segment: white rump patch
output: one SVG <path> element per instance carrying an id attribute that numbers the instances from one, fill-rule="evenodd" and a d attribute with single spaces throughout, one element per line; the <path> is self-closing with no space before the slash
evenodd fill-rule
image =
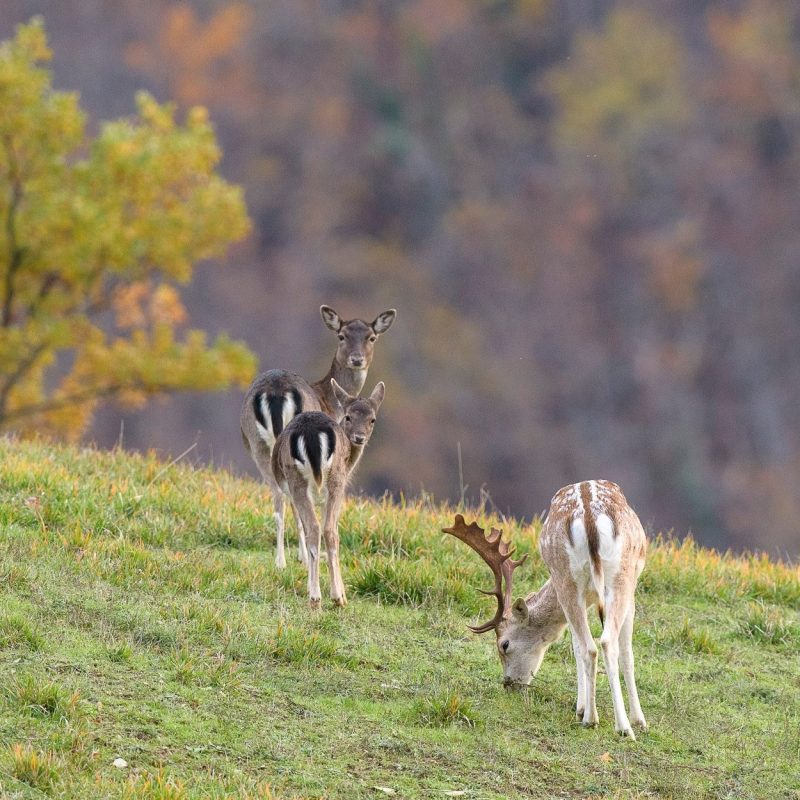
<path id="1" fill-rule="evenodd" d="M 266 428 L 256 418 L 256 426 L 259 434 L 271 450 L 274 445 L 276 438 L 271 426 L 271 418 L 269 412 L 266 393 L 262 393 L 259 398 L 259 402 L 261 410 L 262 416 L 266 423 Z"/>
<path id="2" fill-rule="evenodd" d="M 570 523 L 572 546 L 567 543 L 567 554 L 569 559 L 570 571 L 577 585 L 584 588 L 588 585 L 590 578 L 589 570 L 590 566 L 590 556 L 585 526 L 582 516 L 576 516 Z"/>
<path id="3" fill-rule="evenodd" d="M 320 447 L 321 459 L 320 463 L 323 473 L 329 469 L 333 458 L 333 452 L 328 453 L 329 442 L 328 435 L 323 432 L 318 433 Z"/>
<path id="4" fill-rule="evenodd" d="M 301 459 L 294 459 L 294 462 L 300 472 L 304 474 L 307 473 L 311 473 L 310 465 L 308 461 L 308 457 L 304 437 L 305 436 L 301 435 L 297 437 L 297 449 L 298 453 L 301 457 Z"/>
<path id="5" fill-rule="evenodd" d="M 613 520 L 605 513 L 601 513 L 596 516 L 596 525 L 599 536 L 599 552 L 601 560 L 604 562 L 604 568 L 607 574 L 607 583 L 611 580 L 616 573 L 619 565 L 622 547 L 621 537 L 615 538 L 615 526 Z"/>
<path id="6" fill-rule="evenodd" d="M 287 393 L 284 397 L 284 401 L 282 409 L 282 415 L 283 427 L 285 430 L 286 427 L 296 414 L 296 408 L 294 399 L 291 393 Z"/>

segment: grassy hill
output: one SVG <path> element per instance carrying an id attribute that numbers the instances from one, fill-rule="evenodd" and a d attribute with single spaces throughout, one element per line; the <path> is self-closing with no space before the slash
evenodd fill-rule
<path id="1" fill-rule="evenodd" d="M 599 729 L 585 730 L 572 720 L 576 677 L 568 638 L 553 647 L 529 693 L 503 691 L 492 636 L 474 637 L 464 623 L 490 611 L 491 603 L 473 591 L 488 582 L 478 558 L 438 530 L 452 519 L 451 510 L 420 503 L 398 505 L 354 499 L 347 504 L 342 527 L 343 570 L 351 602 L 347 609 L 311 613 L 306 606 L 304 570 L 293 561 L 283 573 L 274 569 L 271 508 L 260 485 L 220 472 L 159 464 L 158 459 L 0 440 L 0 796 L 7 798 L 378 798 L 446 798 L 589 797 L 800 798 L 800 570 L 761 559 L 720 556 L 687 543 L 659 542 L 653 546 L 640 585 L 635 641 L 640 696 L 652 729 L 633 744 L 614 735 L 611 701 L 604 675 L 598 678 Z M 506 526 L 521 549 L 535 553 L 519 574 L 519 593 L 536 588 L 545 576 L 536 549 L 537 529 Z"/>

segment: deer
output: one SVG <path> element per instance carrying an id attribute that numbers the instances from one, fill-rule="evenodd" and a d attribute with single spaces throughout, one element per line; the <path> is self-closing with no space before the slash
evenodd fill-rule
<path id="1" fill-rule="evenodd" d="M 273 476 L 280 488 L 290 499 L 305 532 L 308 562 L 308 593 L 312 609 L 319 609 L 321 602 L 319 574 L 320 550 L 320 525 L 315 512 L 315 503 L 324 501 L 325 509 L 322 529 L 327 553 L 331 596 L 333 603 L 344 608 L 347 600 L 339 562 L 339 543 L 338 526 L 347 484 L 373 432 L 378 410 L 385 396 L 384 382 L 378 383 L 368 398 L 352 397 L 332 378 L 331 387 L 343 412 L 341 421 L 337 422 L 322 412 L 303 412 L 293 418 L 278 436 L 272 451 L 271 466 Z"/>
<path id="2" fill-rule="evenodd" d="M 241 433 L 244 444 L 272 495 L 276 528 L 276 566 L 281 569 L 286 567 L 284 544 L 285 519 L 283 495 L 273 475 L 271 456 L 276 440 L 289 422 L 298 414 L 305 411 L 321 412 L 336 420 L 340 419 L 343 413 L 341 404 L 332 388 L 331 380 L 335 381 L 346 392 L 357 396 L 362 389 L 373 358 L 375 344 L 379 336 L 390 328 L 396 317 L 396 309 L 390 309 L 381 313 L 370 324 L 360 319 L 342 320 L 334 309 L 323 304 L 319 309 L 323 323 L 338 336 L 338 345 L 330 368 L 325 376 L 316 382 L 310 383 L 297 374 L 277 369 L 262 373 L 252 383 L 244 399 L 240 416 Z M 308 559 L 302 525 L 298 518 L 298 559 L 307 565 Z"/>
<path id="3" fill-rule="evenodd" d="M 645 562 L 647 543 L 641 523 L 617 484 L 604 480 L 591 480 L 562 487 L 552 499 L 540 536 L 540 552 L 551 576 L 539 590 L 512 602 L 512 574 L 527 558 L 512 559 L 513 547 L 502 538 L 502 531 L 492 528 L 488 537 L 475 521 L 468 526 L 461 514 L 456 515 L 454 525 L 441 530 L 456 537 L 478 553 L 492 571 L 496 585 L 484 594 L 495 596 L 498 605 L 493 619 L 470 629 L 477 634 L 495 630 L 498 654 L 504 671 L 503 684 L 508 688 L 528 687 L 539 669 L 547 650 L 569 626 L 577 670 L 576 718 L 587 728 L 599 723 L 595 697 L 598 650 L 589 626 L 587 610 L 596 605 L 602 625 L 600 642 L 612 696 L 616 732 L 635 741 L 632 725 L 647 729 L 635 682 L 632 637 L 635 612 L 635 589 Z M 620 661 L 627 691 L 630 719 L 626 713 L 619 676 Z"/>

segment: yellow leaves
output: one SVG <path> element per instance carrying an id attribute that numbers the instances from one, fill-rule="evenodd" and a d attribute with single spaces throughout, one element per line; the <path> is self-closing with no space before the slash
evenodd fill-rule
<path id="1" fill-rule="evenodd" d="M 15 39 L 0 45 L 0 215 L 11 221 L 0 228 L 0 300 L 10 325 L 0 329 L 0 425 L 79 437 L 99 401 L 112 398 L 136 406 L 158 392 L 246 385 L 256 368 L 248 349 L 223 337 L 210 346 L 201 332 L 191 331 L 181 340 L 175 330 L 186 322 L 186 312 L 174 283 L 189 281 L 195 261 L 222 254 L 230 242 L 245 236 L 250 226 L 241 191 L 214 173 L 221 154 L 205 109 L 192 108 L 185 125 L 178 121 L 172 104 L 160 104 L 146 92 L 137 95 L 137 117 L 105 123 L 96 139 L 87 142 L 77 95 L 52 91 L 49 73 L 35 65 L 49 54 L 41 21 L 19 28 Z M 111 336 L 96 324 L 96 317 L 110 307 L 120 336 Z M 49 366 L 59 363 L 59 374 L 51 374 Z"/>
<path id="2" fill-rule="evenodd" d="M 0 58 L 3 54 L 1 50 L 18 50 L 26 55 L 33 61 L 38 62 L 51 60 L 52 52 L 48 46 L 42 16 L 36 16 L 28 23 L 17 26 L 15 39 L 0 45 Z"/>

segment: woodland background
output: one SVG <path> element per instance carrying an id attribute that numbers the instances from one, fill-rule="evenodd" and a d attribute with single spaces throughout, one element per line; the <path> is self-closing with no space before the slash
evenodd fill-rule
<path id="1" fill-rule="evenodd" d="M 458 442 L 470 498 L 484 485 L 498 509 L 528 516 L 541 512 L 561 484 L 590 477 L 617 479 L 651 528 L 690 531 L 704 544 L 798 555 L 800 543 L 800 6 L 791 0 L 639 0 L 299 0 L 240 2 L 149 0 L 5 0 L 0 6 L 0 39 L 34 14 L 43 14 L 52 46 L 55 88 L 77 90 L 95 128 L 100 120 L 133 113 L 140 87 L 184 111 L 197 103 L 208 107 L 225 155 L 221 174 L 244 187 L 255 232 L 215 269 L 201 267 L 185 295 L 191 324 L 247 341 L 265 368 L 284 367 L 317 379 L 328 366 L 336 342 L 317 316 L 320 303 L 332 304 L 343 316 L 373 317 L 388 306 L 399 309 L 398 321 L 382 339 L 367 385 L 386 379 L 388 399 L 356 484 L 368 492 L 426 492 L 459 498 Z M 107 408 L 97 415 L 89 437 L 110 446 L 123 434 L 125 446 L 177 454 L 197 440 L 199 457 L 254 473 L 237 432 L 241 391 L 179 395 L 136 412 Z"/>

